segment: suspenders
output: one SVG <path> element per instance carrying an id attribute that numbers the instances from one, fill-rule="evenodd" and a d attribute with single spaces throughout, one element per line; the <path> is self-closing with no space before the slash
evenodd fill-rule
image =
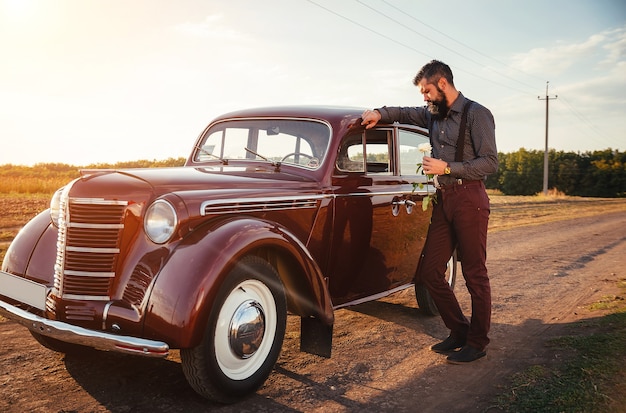
<path id="1" fill-rule="evenodd" d="M 465 136 L 467 121 L 467 116 L 470 106 L 474 102 L 468 99 L 463 108 L 462 116 L 460 125 L 459 130 L 459 134 L 457 142 L 455 160 L 457 162 L 462 162 L 465 143 Z M 429 137 L 432 132 L 434 121 L 433 117 L 431 115 L 429 125 Z M 432 146 L 432 140 L 431 143 Z"/>
<path id="2" fill-rule="evenodd" d="M 459 129 L 459 135 L 456 148 L 455 162 L 463 162 L 463 157 L 465 142 L 465 136 L 467 120 L 467 116 L 469 108 L 474 101 L 468 100 L 465 104 L 463 110 L 461 121 Z"/>

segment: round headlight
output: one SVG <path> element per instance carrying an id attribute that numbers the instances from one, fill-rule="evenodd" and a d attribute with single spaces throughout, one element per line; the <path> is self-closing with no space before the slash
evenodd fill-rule
<path id="1" fill-rule="evenodd" d="M 169 240 L 174 233 L 176 228 L 178 219 L 174 207 L 168 202 L 164 200 L 157 200 L 147 209 L 144 220 L 144 228 L 147 235 L 154 243 L 161 244 Z"/>
<path id="2" fill-rule="evenodd" d="M 61 198 L 64 188 L 60 188 L 60 189 L 56 191 L 51 199 L 50 204 L 50 212 L 51 220 L 54 226 L 58 228 L 59 224 L 60 208 L 60 202 Z"/>

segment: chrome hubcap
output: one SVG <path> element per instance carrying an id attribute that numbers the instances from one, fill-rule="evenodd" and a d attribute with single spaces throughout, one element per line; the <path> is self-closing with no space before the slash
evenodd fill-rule
<path id="1" fill-rule="evenodd" d="M 262 307 L 257 301 L 251 300 L 246 300 L 238 306 L 234 313 L 230 323 L 229 332 L 229 344 L 234 354 L 243 359 L 247 359 L 256 353 L 262 342 L 265 330 L 265 315 Z"/>

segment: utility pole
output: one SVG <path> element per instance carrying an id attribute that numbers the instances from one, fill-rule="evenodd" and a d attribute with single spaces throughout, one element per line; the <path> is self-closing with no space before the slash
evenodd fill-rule
<path id="1" fill-rule="evenodd" d="M 548 131 L 549 109 L 549 100 L 553 100 L 558 98 L 558 94 L 553 97 L 549 97 L 548 92 L 549 80 L 546 83 L 546 94 L 545 98 L 538 97 L 539 100 L 546 100 L 545 128 L 545 142 L 544 161 L 543 184 L 543 194 L 547 196 L 548 190 Z"/>

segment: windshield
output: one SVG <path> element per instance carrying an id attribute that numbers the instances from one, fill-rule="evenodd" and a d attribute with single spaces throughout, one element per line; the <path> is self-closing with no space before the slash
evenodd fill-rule
<path id="1" fill-rule="evenodd" d="M 199 162 L 214 161 L 218 158 L 226 161 L 231 160 L 256 160 L 264 162 L 279 162 L 283 164 L 291 164 L 313 169 L 318 168 L 326 155 L 330 136 L 330 129 L 328 125 L 317 121 L 292 119 L 250 119 L 228 121 L 219 123 L 210 128 L 202 138 L 194 156 L 194 161 Z"/>

